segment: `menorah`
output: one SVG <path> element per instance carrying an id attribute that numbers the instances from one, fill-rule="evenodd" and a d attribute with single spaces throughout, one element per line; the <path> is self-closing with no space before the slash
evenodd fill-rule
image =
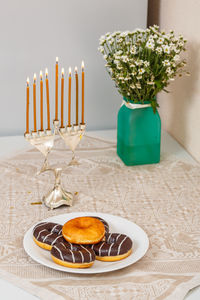
<path id="1" fill-rule="evenodd" d="M 26 131 L 24 135 L 25 139 L 44 155 L 44 161 L 42 167 L 36 174 L 38 175 L 47 171 L 52 171 L 55 176 L 55 181 L 53 189 L 48 194 L 43 197 L 44 204 L 52 209 L 60 206 L 61 205 L 67 205 L 71 206 L 73 201 L 73 196 L 71 192 L 67 192 L 61 185 L 61 174 L 62 168 L 55 168 L 51 167 L 48 160 L 48 156 L 53 148 L 56 135 L 59 135 L 64 140 L 65 144 L 72 152 L 72 158 L 68 165 L 69 166 L 74 165 L 78 165 L 79 163 L 75 157 L 75 151 L 85 132 L 86 126 L 84 122 L 84 66 L 82 62 L 82 119 L 80 124 L 78 121 L 78 76 L 77 67 L 75 68 L 76 88 L 76 123 L 71 125 L 71 67 L 69 71 L 68 106 L 68 123 L 64 126 L 63 118 L 64 94 L 64 69 L 62 69 L 61 86 L 61 124 L 58 119 L 58 59 L 56 59 L 55 93 L 55 119 L 53 122 L 53 128 L 51 131 L 50 124 L 49 97 L 48 72 L 46 68 L 46 86 L 47 108 L 47 123 L 48 125 L 45 131 L 43 127 L 43 89 L 42 72 L 40 72 L 40 109 L 41 125 L 40 130 L 37 130 L 36 121 L 36 76 L 34 73 L 33 90 L 33 101 L 34 123 L 34 130 L 29 133 L 29 79 L 27 79 L 27 98 L 26 121 Z"/>

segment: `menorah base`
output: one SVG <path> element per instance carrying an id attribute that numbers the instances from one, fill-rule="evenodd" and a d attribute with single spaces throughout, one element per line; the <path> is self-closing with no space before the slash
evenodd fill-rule
<path id="1" fill-rule="evenodd" d="M 36 176 L 38 176 L 44 172 L 50 169 L 49 164 L 47 158 L 48 157 L 46 157 L 43 164 L 41 168 L 36 174 Z"/>
<path id="2" fill-rule="evenodd" d="M 60 186 L 54 186 L 53 190 L 52 190 L 49 192 L 43 198 L 43 203 L 48 207 L 51 209 L 57 208 L 58 207 L 62 205 L 72 206 L 73 198 L 73 197 L 72 193 L 66 191 Z"/>
<path id="3" fill-rule="evenodd" d="M 72 159 L 69 163 L 68 166 L 76 166 L 80 165 L 80 163 L 75 157 L 73 158 Z"/>

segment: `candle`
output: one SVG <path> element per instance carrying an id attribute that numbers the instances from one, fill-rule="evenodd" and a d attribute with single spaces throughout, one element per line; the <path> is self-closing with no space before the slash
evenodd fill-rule
<path id="1" fill-rule="evenodd" d="M 56 61 L 55 72 L 55 120 L 58 120 L 58 57 L 56 57 Z"/>
<path id="2" fill-rule="evenodd" d="M 68 94 L 68 126 L 71 126 L 71 66 L 69 69 L 69 79 Z"/>
<path id="3" fill-rule="evenodd" d="M 76 86 L 76 125 L 78 125 L 78 74 L 77 67 L 75 67 L 75 72 Z"/>
<path id="4" fill-rule="evenodd" d="M 40 130 L 43 131 L 43 78 L 42 71 L 40 71 L 40 113 L 41 125 Z"/>
<path id="5" fill-rule="evenodd" d="M 84 124 L 84 63 L 82 60 L 81 70 L 82 68 L 82 119 L 81 123 Z"/>
<path id="6" fill-rule="evenodd" d="M 34 117 L 33 115 L 34 123 L 34 132 L 38 131 L 37 130 L 36 119 L 36 74 L 34 74 L 33 89 L 33 111 Z"/>
<path id="7" fill-rule="evenodd" d="M 27 82 L 26 93 L 26 133 L 29 133 L 29 78 L 27 78 Z"/>
<path id="8" fill-rule="evenodd" d="M 46 92 L 47 108 L 47 130 L 51 130 L 50 125 L 50 112 L 49 97 L 49 90 L 48 75 L 48 70 L 46 67 L 45 71 L 46 83 Z"/>
<path id="9" fill-rule="evenodd" d="M 64 103 L 64 68 L 62 68 L 61 73 L 61 128 L 65 127 L 63 125 L 63 119 Z"/>

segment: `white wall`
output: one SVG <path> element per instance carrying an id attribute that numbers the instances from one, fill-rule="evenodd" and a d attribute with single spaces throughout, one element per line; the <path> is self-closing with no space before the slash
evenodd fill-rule
<path id="1" fill-rule="evenodd" d="M 137 27 L 146 28 L 147 0 L 78 0 L 74 1 L 64 0 L 5 0 L 1 0 L 0 21 L 0 115 L 0 135 L 8 135 L 23 134 L 25 130 L 25 91 L 27 75 L 31 80 L 35 71 L 39 78 L 39 71 L 48 67 L 50 76 L 51 119 L 53 119 L 54 101 L 54 72 L 55 56 L 59 57 L 60 63 L 59 67 L 63 66 L 67 72 L 69 66 L 80 66 L 82 58 L 85 62 L 86 78 L 86 121 L 89 129 L 115 128 L 116 124 L 117 113 L 121 99 L 117 92 L 104 67 L 104 62 L 102 56 L 97 50 L 99 37 L 106 32 L 117 30 L 131 30 Z M 31 98 L 31 118 L 32 122 L 32 96 Z M 65 101 L 67 101 L 67 90 L 65 90 Z M 39 109 L 39 96 L 37 100 Z M 39 88 L 37 94 L 39 95 Z"/>

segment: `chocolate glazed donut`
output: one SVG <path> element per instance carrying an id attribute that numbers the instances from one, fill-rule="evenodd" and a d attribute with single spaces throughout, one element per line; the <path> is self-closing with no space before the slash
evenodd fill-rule
<path id="1" fill-rule="evenodd" d="M 114 233 L 106 233 L 105 236 L 105 240 L 91 246 L 91 249 L 93 249 L 96 255 L 96 259 L 98 260 L 109 261 L 113 261 L 120 260 L 126 257 L 131 254 L 132 248 L 132 241 L 129 237 L 124 234 Z"/>
<path id="2" fill-rule="evenodd" d="M 95 258 L 95 254 L 93 250 L 87 246 L 80 245 L 76 244 L 73 244 L 65 240 L 61 242 L 56 242 L 52 247 L 51 252 L 52 258 L 56 263 L 67 267 L 78 268 L 86 268 L 91 266 L 94 262 Z"/>
<path id="3" fill-rule="evenodd" d="M 48 250 L 51 250 L 53 244 L 57 242 L 58 241 L 63 241 L 64 239 L 62 236 L 62 225 L 56 223 L 48 222 L 43 222 L 36 225 L 33 230 L 33 234 L 34 240 L 38 246 Z"/>
<path id="4" fill-rule="evenodd" d="M 105 228 L 105 232 L 108 233 L 109 231 L 109 226 L 107 222 L 103 219 L 99 217 L 94 216 L 90 216 L 90 217 L 95 218 L 101 221 L 103 224 Z"/>

